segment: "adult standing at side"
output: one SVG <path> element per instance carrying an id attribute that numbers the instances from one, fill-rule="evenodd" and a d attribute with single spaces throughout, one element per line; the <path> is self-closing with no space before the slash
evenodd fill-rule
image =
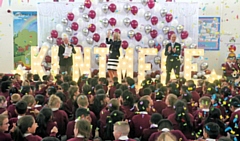
<path id="1" fill-rule="evenodd" d="M 119 60 L 118 60 L 120 56 L 120 52 L 119 50 L 121 45 L 121 41 L 120 34 L 118 32 L 114 32 L 113 35 L 113 39 L 109 39 L 111 34 L 111 33 L 109 30 L 107 35 L 106 42 L 108 44 L 110 44 L 109 52 L 109 56 L 107 66 L 108 72 L 110 79 L 111 82 L 113 78 L 113 77 L 117 76 L 117 68 Z"/>
<path id="2" fill-rule="evenodd" d="M 171 42 L 166 45 L 165 52 L 165 56 L 167 56 L 166 63 L 166 71 L 167 75 L 166 80 L 166 85 L 169 82 L 172 69 L 173 69 L 177 79 L 178 77 L 179 79 L 180 65 L 181 65 L 179 57 L 181 52 L 181 44 L 176 42 L 176 35 L 174 34 L 172 34 L 171 38 Z"/>
<path id="3" fill-rule="evenodd" d="M 59 59 L 60 73 L 62 74 L 67 72 L 67 74 L 71 74 L 72 66 L 73 65 L 72 54 L 75 54 L 76 52 L 74 48 L 74 45 L 70 44 L 69 39 L 66 37 L 64 37 L 63 40 L 63 45 L 62 43 L 59 47 L 58 53 Z"/>

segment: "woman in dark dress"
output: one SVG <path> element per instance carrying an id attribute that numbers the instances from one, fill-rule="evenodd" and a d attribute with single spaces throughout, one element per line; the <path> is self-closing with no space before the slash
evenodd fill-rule
<path id="1" fill-rule="evenodd" d="M 113 39 L 109 39 L 111 33 L 110 32 L 109 30 L 107 35 L 106 42 L 108 44 L 110 44 L 109 53 L 108 62 L 107 67 L 110 79 L 111 82 L 113 78 L 113 77 L 117 76 L 117 70 L 118 62 L 119 62 L 118 60 L 120 56 L 120 51 L 119 51 L 121 44 L 120 34 L 118 32 L 114 32 L 113 35 Z"/>

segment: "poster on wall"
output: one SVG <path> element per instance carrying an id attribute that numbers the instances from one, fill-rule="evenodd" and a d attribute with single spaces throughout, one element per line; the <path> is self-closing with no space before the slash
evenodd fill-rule
<path id="1" fill-rule="evenodd" d="M 208 50 L 219 50 L 220 44 L 220 17 L 199 17 L 199 31 L 198 44 L 198 48 Z"/>
<path id="2" fill-rule="evenodd" d="M 31 54 L 30 47 L 33 46 L 37 46 L 37 28 L 38 30 L 37 23 L 37 12 L 35 11 L 24 11 L 26 12 L 20 11 L 14 11 L 13 14 L 14 14 L 13 27 L 14 37 L 13 35 L 14 53 L 14 68 L 15 68 L 20 64 L 25 67 L 26 67 L 26 69 L 30 68 L 31 62 Z"/>

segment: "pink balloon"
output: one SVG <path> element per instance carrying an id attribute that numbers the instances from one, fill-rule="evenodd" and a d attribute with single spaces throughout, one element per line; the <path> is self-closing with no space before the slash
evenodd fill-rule
<path id="1" fill-rule="evenodd" d="M 81 52 L 83 52 L 83 48 L 82 45 L 78 44 L 77 46 L 76 44 L 76 47 L 80 47 L 81 48 Z"/>
<path id="2" fill-rule="evenodd" d="M 84 5 L 85 7 L 90 8 L 91 6 L 91 0 L 85 0 Z"/>
<path id="3" fill-rule="evenodd" d="M 155 30 L 150 31 L 150 35 L 153 39 L 157 37 L 158 35 L 158 31 L 154 29 Z"/>
<path id="4" fill-rule="evenodd" d="M 138 8 L 136 6 L 132 6 L 131 8 L 131 12 L 134 16 L 135 15 L 138 13 Z"/>
<path id="5" fill-rule="evenodd" d="M 187 31 L 182 31 L 181 34 L 181 39 L 186 39 L 188 36 L 189 35 Z"/>
<path id="6" fill-rule="evenodd" d="M 172 35 L 176 33 L 173 31 L 169 31 L 168 34 L 168 40 L 170 40 Z"/>
<path id="7" fill-rule="evenodd" d="M 132 20 L 131 23 L 130 23 L 132 28 L 135 29 L 138 27 L 138 22 L 136 20 Z"/>
<path id="8" fill-rule="evenodd" d="M 68 12 L 67 18 L 71 21 L 73 21 L 74 17 L 74 14 L 70 12 L 69 14 Z"/>
<path id="9" fill-rule="evenodd" d="M 115 30 L 114 28 L 114 32 L 118 32 L 120 35 L 121 33 L 120 29 L 116 28 Z"/>
<path id="10" fill-rule="evenodd" d="M 92 19 L 94 19 L 96 16 L 96 12 L 94 10 L 90 10 L 88 14 L 88 16 Z"/>
<path id="11" fill-rule="evenodd" d="M 115 12 L 116 8 L 116 5 L 113 3 L 112 3 L 108 6 L 110 7 L 108 7 L 111 12 Z"/>
<path id="12" fill-rule="evenodd" d="M 89 31 L 93 33 L 94 31 L 95 33 L 96 28 L 97 27 L 93 24 L 90 24 L 88 28 Z"/>
<path id="13" fill-rule="evenodd" d="M 106 47 L 107 47 L 106 43 L 101 43 L 99 47 L 105 48 Z"/>
<path id="14" fill-rule="evenodd" d="M 115 18 L 111 18 L 109 19 L 109 23 L 111 26 L 115 26 L 117 22 Z"/>
<path id="15" fill-rule="evenodd" d="M 135 37 L 136 41 L 140 41 L 142 38 L 142 34 L 138 32 L 135 34 Z"/>
<path id="16" fill-rule="evenodd" d="M 154 15 L 151 19 L 151 21 L 152 25 L 156 25 L 158 22 L 158 18 L 155 16 Z"/>
<path id="17" fill-rule="evenodd" d="M 100 40 L 100 35 L 98 33 L 94 33 L 96 34 L 93 34 L 93 39 L 96 43 L 97 42 Z"/>
<path id="18" fill-rule="evenodd" d="M 74 22 L 71 24 L 71 29 L 75 31 L 77 31 L 79 27 L 78 23 Z"/>
<path id="19" fill-rule="evenodd" d="M 127 49 L 128 47 L 128 42 L 124 40 L 123 42 L 122 40 L 122 47 L 123 49 Z"/>
<path id="20" fill-rule="evenodd" d="M 151 10 L 155 5 L 155 4 L 154 0 L 149 0 L 148 2 L 148 6 Z"/>
<path id="21" fill-rule="evenodd" d="M 173 17 L 173 15 L 169 13 L 167 14 L 166 14 L 165 18 L 168 23 L 172 21 Z"/>
<path id="22" fill-rule="evenodd" d="M 74 36 L 71 38 L 71 43 L 75 45 L 79 44 L 78 43 L 78 38 Z"/>
<path id="23" fill-rule="evenodd" d="M 63 44 L 63 42 L 62 38 L 57 38 L 56 41 L 57 45 L 59 45 Z"/>
<path id="24" fill-rule="evenodd" d="M 161 45 L 159 44 L 155 45 L 154 48 L 156 48 L 159 52 L 161 49 Z"/>
<path id="25" fill-rule="evenodd" d="M 58 36 L 58 32 L 56 30 L 52 30 L 51 33 L 51 37 L 53 38 L 57 38 Z"/>

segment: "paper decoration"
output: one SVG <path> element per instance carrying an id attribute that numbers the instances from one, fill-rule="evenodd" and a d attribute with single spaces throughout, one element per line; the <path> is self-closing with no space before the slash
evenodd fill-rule
<path id="1" fill-rule="evenodd" d="M 2 6 L 3 0 L 0 0 L 0 8 Z"/>

